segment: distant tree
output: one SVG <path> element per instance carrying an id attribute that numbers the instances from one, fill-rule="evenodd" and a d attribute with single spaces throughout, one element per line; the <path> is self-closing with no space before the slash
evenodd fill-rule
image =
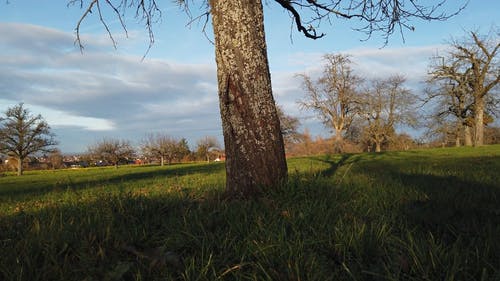
<path id="1" fill-rule="evenodd" d="M 390 150 L 394 150 L 405 151 L 415 147 L 416 143 L 410 135 L 406 133 L 402 133 L 400 134 L 395 134 L 395 135 L 391 140 L 389 144 L 389 148 Z"/>
<path id="2" fill-rule="evenodd" d="M 361 83 L 362 79 L 354 73 L 349 56 L 340 54 L 328 54 L 324 56 L 325 63 L 322 76 L 315 80 L 305 74 L 298 75 L 303 79 L 303 87 L 306 91 L 306 95 L 299 103 L 302 108 L 312 110 L 317 113 L 325 125 L 333 130 L 335 138 L 335 152 L 342 152 L 343 138 L 355 117 L 359 112 L 359 98 L 358 87 Z"/>
<path id="3" fill-rule="evenodd" d="M 250 196 L 257 193 L 264 187 L 277 186 L 287 179 L 287 167 L 279 121 L 272 92 L 264 28 L 264 9 L 261 0 L 250 1 L 246 0 L 209 0 L 202 3 L 207 3 L 205 15 L 207 22 L 212 17 L 217 68 L 218 90 L 226 154 L 226 189 L 228 193 L 237 196 Z M 361 24 L 356 30 L 364 32 L 369 36 L 376 32 L 382 32 L 386 39 L 396 31 L 414 30 L 408 21 L 413 18 L 429 20 L 445 20 L 459 11 L 446 15 L 442 12 L 444 0 L 437 3 L 420 4 L 416 1 L 388 0 L 343 1 L 283 0 L 275 0 L 290 16 L 297 30 L 309 38 L 316 39 L 323 37 L 323 33 L 317 33 L 315 25 L 323 21 L 345 20 L 352 19 Z M 85 18 L 93 14 L 97 16 L 115 43 L 100 7 L 109 6 L 125 29 L 125 10 L 132 9 L 137 17 L 145 21 L 151 44 L 154 40 L 152 25 L 161 13 L 157 1 L 101 0 L 86 1 L 80 0 L 70 0 L 69 4 L 75 4 L 83 9 L 83 14 L 77 24 L 76 31 L 77 41 L 80 45 L 80 26 Z M 187 6 L 190 1 L 180 0 L 176 2 Z"/>
<path id="4" fill-rule="evenodd" d="M 219 151 L 220 147 L 219 143 L 215 137 L 209 136 L 207 136 L 203 138 L 199 140 L 198 140 L 197 144 L 196 153 L 198 155 L 202 158 L 206 159 L 207 162 L 210 162 L 210 157 L 214 151 Z"/>
<path id="5" fill-rule="evenodd" d="M 438 91 L 432 93 L 428 98 L 440 98 L 443 104 L 442 112 L 452 113 L 457 119 L 459 129 L 463 126 L 465 143 L 469 146 L 471 137 L 470 128 L 474 129 L 472 142 L 474 146 L 484 145 L 484 128 L 488 120 L 487 116 L 489 107 L 497 105 L 500 98 L 498 94 L 498 84 L 500 80 L 500 65 L 497 57 L 500 46 L 498 39 L 498 29 L 493 29 L 488 36 L 482 36 L 470 31 L 470 37 L 460 40 L 454 40 L 451 44 L 449 52 L 443 57 L 437 56 L 431 68 L 429 83 L 441 85 Z"/>
<path id="6" fill-rule="evenodd" d="M 134 159 L 135 151 L 130 142 L 126 140 L 112 139 L 104 139 L 88 147 L 88 153 L 93 161 L 102 161 L 106 164 L 113 165 L 117 168 L 120 163 L 127 163 Z"/>
<path id="7" fill-rule="evenodd" d="M 301 141 L 297 144 L 293 146 L 293 151 L 294 155 L 309 155 L 313 154 L 313 148 L 314 144 L 313 143 L 313 139 L 309 129 L 307 128 L 306 127 L 301 135 Z"/>
<path id="8" fill-rule="evenodd" d="M 182 138 L 178 143 L 177 145 L 176 156 L 177 161 L 181 161 L 190 155 L 191 152 L 187 141 L 185 138 Z"/>
<path id="9" fill-rule="evenodd" d="M 422 124 L 425 129 L 424 136 L 423 134 L 424 143 L 434 144 L 443 147 L 449 146 L 451 144 L 457 146 L 457 140 L 460 144 L 460 135 L 457 135 L 457 122 L 454 120 L 450 120 L 439 115 L 430 115 L 425 117 L 426 121 Z"/>
<path id="10" fill-rule="evenodd" d="M 395 126 L 399 124 L 416 125 L 416 119 L 414 106 L 415 102 L 415 97 L 410 90 L 403 86 L 406 80 L 403 76 L 395 75 L 391 77 L 383 80 L 374 80 L 363 96 L 361 113 L 365 121 L 364 131 L 366 136 L 374 146 L 376 152 L 380 152 L 383 143 L 388 143 L 395 134 Z"/>
<path id="11" fill-rule="evenodd" d="M 363 140 L 363 128 L 365 124 L 363 119 L 359 118 L 360 117 L 355 118 L 349 127 L 346 131 L 344 137 L 345 135 L 345 140 L 348 141 L 353 144 L 360 144 Z"/>
<path id="12" fill-rule="evenodd" d="M 500 127 L 488 127 L 486 128 L 485 129 L 485 144 L 500 144 Z"/>
<path id="13" fill-rule="evenodd" d="M 63 155 L 62 155 L 60 150 L 56 149 L 50 153 L 47 158 L 53 170 L 54 169 L 58 169 L 62 167 L 64 163 L 63 162 Z"/>
<path id="14" fill-rule="evenodd" d="M 143 154 L 149 157 L 160 159 L 161 166 L 164 166 L 165 160 L 170 165 L 174 159 L 179 158 L 180 148 L 180 142 L 174 138 L 165 134 L 157 133 L 159 134 L 148 134 L 142 142 L 141 147 Z"/>
<path id="15" fill-rule="evenodd" d="M 298 131 L 298 127 L 300 126 L 300 122 L 299 119 L 290 115 L 285 114 L 281 106 L 277 106 L 278 115 L 280 120 L 281 133 L 282 133 L 284 139 L 285 145 L 285 147 L 289 144 L 295 143 L 301 140 L 301 135 Z"/>
<path id="16" fill-rule="evenodd" d="M 5 113 L 5 117 L 0 117 L 0 152 L 9 155 L 17 160 L 17 175 L 23 175 L 23 164 L 28 157 L 38 152 L 49 152 L 53 151 L 53 146 L 57 144 L 54 134 L 50 131 L 50 127 L 41 115 L 31 115 L 30 111 L 24 107 L 24 103 L 21 103 L 8 109 Z"/>

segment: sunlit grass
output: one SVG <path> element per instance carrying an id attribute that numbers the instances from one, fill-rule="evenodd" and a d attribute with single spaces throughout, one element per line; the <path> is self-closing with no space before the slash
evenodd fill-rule
<path id="1" fill-rule="evenodd" d="M 224 187 L 224 164 L 195 164 L 160 167 L 130 167 L 31 172 L 22 177 L 7 176 L 0 179 L 0 280 L 500 280 L 500 145 L 479 148 L 444 149 L 401 152 L 295 158 L 289 160 L 289 183 L 280 189 L 267 191 L 262 197 L 249 200 L 226 200 L 222 195 Z"/>

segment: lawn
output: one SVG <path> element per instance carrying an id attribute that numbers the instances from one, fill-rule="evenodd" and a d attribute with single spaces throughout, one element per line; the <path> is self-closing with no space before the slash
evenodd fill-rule
<path id="1" fill-rule="evenodd" d="M 500 145 L 475 148 L 458 148 L 308 157 L 289 159 L 289 182 L 279 189 L 266 191 L 261 197 L 248 200 L 228 200 L 224 198 L 224 163 L 174 165 L 165 167 L 145 166 L 28 172 L 22 177 L 7 175 L 0 178 L 0 280 L 500 280 Z"/>

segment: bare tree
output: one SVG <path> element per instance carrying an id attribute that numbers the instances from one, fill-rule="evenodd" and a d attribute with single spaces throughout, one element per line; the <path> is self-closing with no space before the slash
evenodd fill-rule
<path id="1" fill-rule="evenodd" d="M 47 156 L 48 160 L 52 169 L 58 169 L 62 167 L 63 167 L 64 162 L 63 161 L 63 156 L 60 150 L 59 149 L 55 149 Z"/>
<path id="2" fill-rule="evenodd" d="M 335 136 L 335 152 L 342 152 L 343 136 L 346 131 L 359 111 L 359 99 L 358 86 L 362 83 L 362 79 L 354 73 L 351 67 L 352 63 L 349 56 L 340 54 L 328 54 L 324 56 L 325 64 L 323 70 L 323 74 L 315 81 L 306 74 L 299 75 L 303 80 L 303 87 L 306 92 L 305 98 L 299 102 L 300 106 L 305 109 L 310 109 L 316 112 L 327 127 L 332 128 Z"/>
<path id="3" fill-rule="evenodd" d="M 0 117 L 0 152 L 4 153 L 17 160 L 17 175 L 23 175 L 23 163 L 29 156 L 39 152 L 49 152 L 53 151 L 53 146 L 57 144 L 54 134 L 50 132 L 50 127 L 41 115 L 32 116 L 28 109 L 24 108 L 24 104 L 22 103 L 7 109 L 4 117 Z"/>
<path id="4" fill-rule="evenodd" d="M 298 131 L 298 127 L 300 126 L 300 122 L 299 119 L 290 115 L 285 114 L 281 106 L 277 106 L 277 109 L 280 122 L 281 132 L 283 136 L 285 147 L 290 144 L 296 143 L 296 142 L 300 141 L 301 137 L 301 135 Z"/>
<path id="5" fill-rule="evenodd" d="M 170 165 L 174 159 L 178 157 L 179 149 L 179 141 L 172 137 L 165 134 L 148 134 L 142 143 L 141 148 L 144 154 L 150 157 L 160 159 L 161 166 L 165 166 L 164 165 L 165 160 Z"/>
<path id="6" fill-rule="evenodd" d="M 428 95 L 426 101 L 438 98 L 441 102 L 442 107 L 437 113 L 443 116 L 450 114 L 457 118 L 457 144 L 459 144 L 458 131 L 463 127 L 465 145 L 472 145 L 479 146 L 483 144 L 484 126 L 487 122 L 485 115 L 491 107 L 495 108 L 499 98 L 497 89 L 500 78 L 500 68 L 497 56 L 500 45 L 497 38 L 498 30 L 492 32 L 487 36 L 480 36 L 475 32 L 470 32 L 470 38 L 462 40 L 454 40 L 451 44 L 451 48 L 446 57 L 436 57 L 431 67 L 428 83 L 436 87 Z M 472 140 L 471 128 L 474 128 L 473 141 Z"/>
<path id="7" fill-rule="evenodd" d="M 212 153 L 212 152 L 221 150 L 220 149 L 220 147 L 219 143 L 215 137 L 209 136 L 207 136 L 203 138 L 199 140 L 198 140 L 197 144 L 196 153 L 200 156 L 204 158 L 208 162 L 210 162 L 210 157 Z"/>
<path id="8" fill-rule="evenodd" d="M 437 100 L 431 119 L 440 119 L 455 118 L 455 146 L 460 146 L 460 141 L 462 133 L 466 147 L 472 145 L 471 130 L 472 125 L 470 121 L 472 112 L 473 100 L 468 89 L 467 77 L 469 76 L 470 69 L 464 69 L 462 62 L 455 60 L 445 63 L 445 57 L 437 57 L 433 60 L 429 74 L 429 79 L 426 81 L 429 86 L 425 91 L 427 95 L 424 101 L 424 105 Z"/>
<path id="9" fill-rule="evenodd" d="M 499 30 L 493 30 L 489 36 L 483 37 L 479 36 L 476 32 L 470 32 L 471 38 L 464 42 L 455 41 L 452 45 L 453 49 L 451 55 L 458 60 L 462 61 L 466 65 L 467 69 L 464 74 L 466 76 L 467 82 L 474 100 L 473 112 L 474 114 L 474 146 L 481 146 L 484 142 L 484 118 L 488 96 L 493 88 L 497 86 L 500 80 L 500 66 L 497 56 L 500 46 L 498 39 Z"/>
<path id="10" fill-rule="evenodd" d="M 88 153 L 93 161 L 101 161 L 106 164 L 114 165 L 116 169 L 120 163 L 127 163 L 132 160 L 135 155 L 135 151 L 130 142 L 126 140 L 112 139 L 102 139 L 102 140 L 95 143 L 95 144 L 88 147 Z"/>
<path id="11" fill-rule="evenodd" d="M 400 75 L 396 75 L 384 80 L 374 80 L 363 96 L 363 106 L 361 110 L 362 115 L 366 122 L 364 129 L 365 134 L 374 145 L 376 152 L 380 152 L 383 143 L 390 141 L 395 134 L 395 126 L 399 124 L 405 124 L 412 125 L 416 124 L 415 112 L 413 106 L 415 102 L 415 97 L 404 85 L 406 79 Z"/>
<path id="12" fill-rule="evenodd" d="M 215 39 L 219 99 L 226 153 L 226 191 L 233 196 L 249 196 L 260 192 L 260 188 L 279 185 L 287 179 L 287 166 L 285 158 L 283 140 L 280 130 L 279 120 L 272 92 L 265 37 L 262 0 L 231 0 L 208 0 L 207 10 L 202 16 L 208 21 L 211 15 Z M 374 32 L 382 32 L 386 38 L 397 30 L 414 29 L 409 23 L 410 18 L 419 18 L 429 20 L 443 20 L 454 14 L 446 15 L 441 11 L 445 0 L 429 6 L 418 5 L 416 1 L 380 0 L 351 1 L 274 0 L 289 13 L 299 32 L 312 39 L 323 38 L 324 34 L 318 34 L 313 24 L 336 18 L 361 20 L 364 26 L 357 29 L 370 35 Z M 150 42 L 155 42 L 151 26 L 161 14 L 155 0 L 91 0 L 87 3 L 83 0 L 71 0 L 69 4 L 78 4 L 84 11 L 76 27 L 77 42 L 81 47 L 80 30 L 83 19 L 92 14 L 97 15 L 113 41 L 114 41 L 101 9 L 103 4 L 109 6 L 118 18 L 125 30 L 124 11 L 128 8 L 134 9 L 137 17 L 143 19 L 149 34 Z M 300 13 L 312 15 L 311 20 L 304 20 Z M 175 2 L 187 6 L 189 1 L 179 0 Z"/>
<path id="13" fill-rule="evenodd" d="M 189 156 L 191 152 L 187 141 L 185 138 L 183 138 L 178 142 L 176 154 L 176 158 L 179 162 L 182 161 L 185 157 Z"/>

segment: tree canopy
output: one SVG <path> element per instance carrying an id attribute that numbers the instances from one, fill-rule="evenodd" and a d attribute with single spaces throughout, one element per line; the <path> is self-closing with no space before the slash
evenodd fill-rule
<path id="1" fill-rule="evenodd" d="M 498 59 L 498 53 L 500 46 L 498 39 L 499 28 L 495 28 L 487 35 L 482 35 L 474 31 L 469 32 L 463 40 L 454 39 L 447 53 L 437 56 L 433 58 L 427 83 L 430 87 L 427 91 L 428 96 L 424 101 L 439 100 L 436 112 L 436 116 L 440 118 L 452 117 L 456 119 L 455 138 L 458 146 L 460 142 L 459 136 L 463 131 L 465 145 L 473 145 L 478 146 L 483 145 L 484 125 L 491 121 L 497 110 L 500 102 L 498 87 L 500 80 L 500 67 Z"/>
<path id="2" fill-rule="evenodd" d="M 0 117 L 0 152 L 8 155 L 17 160 L 17 171 L 18 175 L 23 175 L 23 163 L 26 158 L 38 152 L 53 152 L 52 146 L 56 145 L 55 135 L 50 131 L 50 127 L 41 115 L 32 115 L 30 111 L 24 107 L 24 103 L 19 103 L 18 105 L 8 108 L 5 113 L 4 117 Z"/>
<path id="3" fill-rule="evenodd" d="M 126 140 L 122 140 L 113 138 L 105 138 L 100 141 L 98 141 L 94 144 L 88 147 L 88 153 L 92 160 L 97 163 L 101 162 L 103 164 L 110 164 L 116 167 L 121 163 L 127 163 L 134 160 L 135 155 L 135 151 L 130 142 Z"/>

